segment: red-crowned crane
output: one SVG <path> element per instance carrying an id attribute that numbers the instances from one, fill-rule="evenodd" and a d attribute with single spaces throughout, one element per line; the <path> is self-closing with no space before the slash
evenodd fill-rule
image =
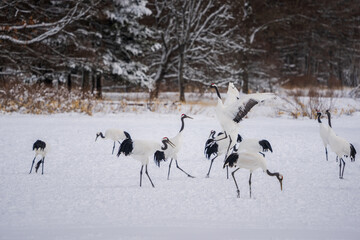
<path id="1" fill-rule="evenodd" d="M 248 169 L 250 172 L 249 183 L 250 199 L 252 194 L 251 187 L 251 180 L 253 171 L 260 168 L 270 176 L 275 176 L 278 180 L 280 184 L 280 188 L 282 191 L 282 185 L 283 177 L 284 176 L 279 173 L 275 172 L 275 173 L 270 172 L 267 168 L 266 160 L 263 156 L 259 154 L 254 152 L 240 151 L 241 152 L 236 152 L 229 155 L 225 161 L 224 165 L 223 167 L 227 166 L 232 167 L 236 167 L 236 169 L 232 172 L 232 176 L 234 180 L 236 186 L 237 192 L 237 197 L 240 198 L 240 191 L 234 175 L 236 171 L 237 171 L 241 168 Z"/>
<path id="2" fill-rule="evenodd" d="M 172 148 L 168 148 L 165 152 L 166 157 L 167 159 L 171 159 L 169 165 L 168 171 L 168 175 L 167 179 L 169 180 L 171 165 L 172 165 L 172 161 L 175 160 L 176 166 L 178 169 L 184 173 L 189 177 L 193 178 L 195 177 L 191 175 L 184 171 L 178 164 L 178 157 L 177 155 L 180 150 L 182 146 L 182 133 L 184 129 L 184 119 L 189 118 L 189 119 L 193 119 L 192 117 L 185 115 L 187 114 L 182 114 L 181 117 L 181 127 L 179 132 L 175 137 L 171 138 L 170 137 L 170 141 L 176 146 Z"/>
<path id="3" fill-rule="evenodd" d="M 33 171 L 32 170 L 35 160 L 38 155 L 41 155 L 42 157 L 37 163 L 35 167 L 36 174 L 40 166 L 41 163 L 42 165 L 42 175 L 44 172 L 44 163 L 45 157 L 47 153 L 48 149 L 45 142 L 41 140 L 37 140 L 33 145 L 33 151 L 35 151 L 35 156 L 32 162 L 31 168 L 29 174 Z"/>
<path id="4" fill-rule="evenodd" d="M 166 137 L 161 140 L 162 144 L 156 141 L 144 140 L 132 140 L 129 134 L 128 138 L 123 141 L 120 146 L 117 156 L 119 157 L 122 152 L 126 156 L 131 155 L 135 159 L 141 162 L 140 179 L 140 188 L 142 185 L 142 176 L 144 165 L 145 167 L 145 172 L 152 186 L 155 187 L 148 173 L 147 167 L 149 162 L 149 157 L 152 156 L 154 157 L 154 160 L 157 166 L 160 166 L 160 162 L 166 160 L 166 156 L 164 151 L 168 149 L 168 144 L 172 148 L 176 146 Z"/>
<path id="5" fill-rule="evenodd" d="M 225 154 L 229 145 L 229 139 L 223 132 L 219 132 L 215 137 L 216 132 L 215 130 L 211 130 L 209 137 L 205 144 L 204 153 L 206 158 L 210 160 L 211 158 L 211 161 L 209 169 L 207 174 L 206 177 L 209 178 L 212 165 L 215 159 L 223 154 Z"/>
<path id="6" fill-rule="evenodd" d="M 220 93 L 217 86 L 215 84 L 211 84 L 211 88 L 213 88 L 216 90 L 218 101 L 216 108 L 216 115 L 219 122 L 222 128 L 226 134 L 230 139 L 230 141 L 226 156 L 231 148 L 236 144 L 235 138 L 236 140 L 239 130 L 239 123 L 255 105 L 268 99 L 275 98 L 275 95 L 272 93 L 265 93 L 245 94 L 235 97 L 236 92 L 231 85 L 228 89 L 230 100 L 223 103 Z"/>
<path id="7" fill-rule="evenodd" d="M 107 129 L 104 136 L 102 132 L 98 132 L 96 135 L 96 137 L 95 141 L 97 140 L 99 136 L 104 139 L 109 139 L 113 141 L 114 142 L 113 145 L 112 154 L 114 153 L 115 145 L 115 144 L 117 141 L 120 145 L 122 141 L 130 136 L 127 132 L 120 129 L 110 128 L 112 129 Z"/>

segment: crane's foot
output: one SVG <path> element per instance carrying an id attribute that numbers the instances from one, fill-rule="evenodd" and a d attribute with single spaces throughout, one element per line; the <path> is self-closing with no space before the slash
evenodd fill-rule
<path id="1" fill-rule="evenodd" d="M 209 178 L 209 174 L 208 175 L 207 173 L 206 178 Z"/>
<path id="2" fill-rule="evenodd" d="M 191 178 L 195 178 L 195 177 L 189 174 L 187 176 Z"/>
<path id="3" fill-rule="evenodd" d="M 240 198 L 240 190 L 237 190 L 237 198 Z"/>

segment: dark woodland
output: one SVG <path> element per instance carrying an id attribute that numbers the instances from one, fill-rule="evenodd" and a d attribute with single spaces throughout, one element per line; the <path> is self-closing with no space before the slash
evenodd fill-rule
<path id="1" fill-rule="evenodd" d="M 41 83 L 51 86 L 58 84 L 64 85 L 70 90 L 76 87 L 95 93 L 101 98 L 101 91 L 148 91 L 151 98 L 156 98 L 161 91 L 180 91 L 180 101 L 185 101 L 184 91 L 202 91 L 213 82 L 223 87 L 229 81 L 235 82 L 245 93 L 264 90 L 271 91 L 279 87 L 297 87 L 320 86 L 327 88 L 340 87 L 357 87 L 360 83 L 360 3 L 355 0 L 331 0 L 327 1 L 295 0 L 276 1 L 260 0 L 244 1 L 176 0 L 91 1 L 4 0 L 0 2 L 0 88 L 12 82 Z"/>

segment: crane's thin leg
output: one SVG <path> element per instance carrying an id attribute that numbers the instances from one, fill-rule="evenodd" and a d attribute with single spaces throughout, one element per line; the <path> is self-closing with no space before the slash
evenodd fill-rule
<path id="1" fill-rule="evenodd" d="M 336 162 L 338 162 L 338 156 L 336 156 Z"/>
<path id="2" fill-rule="evenodd" d="M 229 139 L 229 144 L 225 157 L 225 161 L 227 159 L 228 153 L 229 152 L 232 141 L 231 137 L 232 136 L 228 135 Z M 227 168 L 227 179 L 229 179 L 228 165 Z"/>
<path id="3" fill-rule="evenodd" d="M 36 157 L 37 156 L 35 156 L 32 162 L 31 168 L 29 174 L 31 174 L 32 170 Z"/>
<path id="4" fill-rule="evenodd" d="M 115 145 L 115 140 L 114 142 L 112 151 L 112 155 L 114 153 Z"/>
<path id="5" fill-rule="evenodd" d="M 341 173 L 341 177 L 339 178 L 343 179 L 344 170 L 345 166 L 345 162 L 341 157 L 340 159 L 340 164 L 342 161 L 343 164 Z"/>
<path id="6" fill-rule="evenodd" d="M 145 172 L 149 179 L 152 185 L 152 187 L 155 187 L 148 173 L 147 168 L 147 164 L 145 167 Z"/>
<path id="7" fill-rule="evenodd" d="M 206 176 L 206 178 L 209 178 L 209 175 L 212 167 L 213 161 L 218 157 L 217 153 L 216 155 L 211 161 L 211 162 L 208 172 Z"/>
<path id="8" fill-rule="evenodd" d="M 237 168 L 236 170 L 232 172 L 232 176 L 234 180 L 237 190 L 237 198 L 240 198 L 240 191 L 238 187 L 238 184 L 237 183 L 234 175 L 236 171 L 237 171 L 241 168 Z"/>
<path id="9" fill-rule="evenodd" d="M 42 162 L 42 176 L 44 172 L 44 161 L 45 157 L 43 157 Z"/>
<path id="10" fill-rule="evenodd" d="M 327 147 L 325 147 L 326 159 L 328 162 L 328 154 Z"/>
<path id="11" fill-rule="evenodd" d="M 194 176 L 192 176 L 179 167 L 177 160 L 175 160 L 177 168 L 186 174 L 187 174 L 188 177 L 194 178 Z"/>
<path id="12" fill-rule="evenodd" d="M 142 185 L 142 179 L 143 167 L 144 165 L 141 166 L 140 175 L 140 188 Z"/>
<path id="13" fill-rule="evenodd" d="M 250 198 L 251 198 L 252 194 L 251 187 L 251 183 L 252 173 L 250 173 L 249 182 Z"/>
<path id="14" fill-rule="evenodd" d="M 228 135 L 229 139 L 229 143 L 227 151 L 225 156 L 225 160 L 226 160 L 229 152 L 232 141 L 231 137 L 232 136 Z"/>
<path id="15" fill-rule="evenodd" d="M 167 180 L 169 180 L 170 173 L 171 165 L 173 160 L 172 157 L 169 165 L 168 174 Z"/>
<path id="16" fill-rule="evenodd" d="M 40 159 L 37 163 L 35 167 L 35 168 L 36 174 L 39 168 L 41 163 L 42 163 L 42 159 Z"/>

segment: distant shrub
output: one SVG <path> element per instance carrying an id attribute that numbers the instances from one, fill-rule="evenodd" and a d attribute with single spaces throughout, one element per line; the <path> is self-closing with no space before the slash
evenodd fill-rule
<path id="1" fill-rule="evenodd" d="M 93 107 L 95 98 L 90 92 L 83 92 L 79 89 L 74 89 L 70 92 L 65 86 L 52 87 L 48 87 L 43 84 L 26 84 L 18 82 L 12 82 L 7 84 L 6 84 L 0 92 L 0 112 L 16 112 L 34 114 L 47 114 L 69 112 L 77 112 L 84 113 L 91 115 L 93 111 Z"/>
<path id="2" fill-rule="evenodd" d="M 294 118 L 303 117 L 309 117 L 310 119 L 315 118 L 317 110 L 324 112 L 328 109 L 333 109 L 335 102 L 335 95 L 332 91 L 328 91 L 324 90 L 324 91 L 315 90 L 313 87 L 309 89 L 299 89 L 287 90 L 284 97 L 282 98 L 286 104 L 278 108 L 279 113 L 284 114 L 282 113 L 287 113 Z"/>

